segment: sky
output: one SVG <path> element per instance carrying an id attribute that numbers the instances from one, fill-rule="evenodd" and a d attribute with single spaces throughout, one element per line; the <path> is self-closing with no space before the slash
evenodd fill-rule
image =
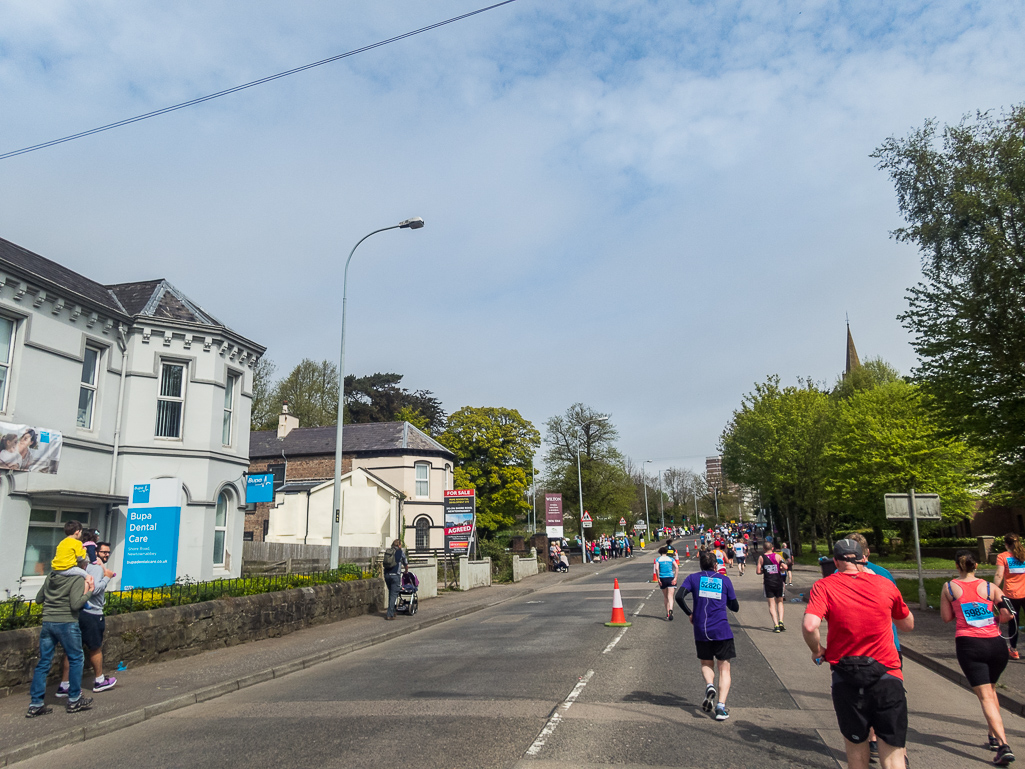
<path id="1" fill-rule="evenodd" d="M 466 405 L 511 407 L 538 426 L 578 401 L 611 415 L 624 455 L 655 470 L 673 466 L 700 469 L 744 395 L 771 374 L 832 384 L 844 365 L 847 317 L 861 358 L 882 357 L 906 374 L 916 364 L 910 336 L 897 320 L 920 273 L 919 254 L 889 235 L 900 223 L 892 183 L 869 156 L 887 137 L 905 135 L 931 118 L 950 124 L 978 110 L 1000 110 L 1025 101 L 1025 18 L 1018 2 L 772 0 L 517 2 L 330 64 L 170 114 L 0 162 L 0 236 L 106 284 L 164 277 L 235 331 L 261 344 L 282 375 L 303 358 L 338 360 L 343 261 L 354 244 L 370 231 L 421 215 L 424 229 L 381 232 L 358 247 L 349 272 L 346 372 L 361 375 L 382 371 L 403 373 L 405 387 L 432 390 L 450 413 Z M 185 1 L 15 0 L 0 5 L 0 154 L 154 110 L 374 43 L 484 6 L 465 0 L 350 2 Z"/>

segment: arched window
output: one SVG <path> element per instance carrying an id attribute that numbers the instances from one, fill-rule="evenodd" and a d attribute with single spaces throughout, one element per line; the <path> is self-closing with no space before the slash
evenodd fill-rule
<path id="1" fill-rule="evenodd" d="M 415 521 L 415 536 L 416 550 L 420 551 L 429 549 L 430 545 L 430 536 L 431 520 L 425 517 L 421 517 Z"/>
<path id="2" fill-rule="evenodd" d="M 218 496 L 215 513 L 213 564 L 216 566 L 223 566 L 225 559 L 225 543 L 227 531 L 227 526 L 228 510 L 230 499 L 228 492 L 222 491 Z"/>

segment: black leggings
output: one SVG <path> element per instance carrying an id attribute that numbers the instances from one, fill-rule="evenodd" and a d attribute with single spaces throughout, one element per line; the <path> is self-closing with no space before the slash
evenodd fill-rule
<path id="1" fill-rule="evenodd" d="M 1010 639 L 1010 644 L 1012 648 L 1017 648 L 1019 636 L 1020 619 L 1022 612 L 1022 608 L 1025 607 L 1025 598 L 1012 598 L 1008 596 L 1008 599 L 1014 607 L 1015 611 L 1014 632 Z"/>

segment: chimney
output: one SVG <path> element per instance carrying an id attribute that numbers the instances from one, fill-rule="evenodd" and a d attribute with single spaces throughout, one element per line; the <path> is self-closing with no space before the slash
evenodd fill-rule
<path id="1" fill-rule="evenodd" d="M 282 403 L 282 410 L 278 420 L 277 438 L 282 439 L 288 435 L 291 431 L 299 426 L 299 422 L 298 418 L 290 414 L 287 401 Z"/>

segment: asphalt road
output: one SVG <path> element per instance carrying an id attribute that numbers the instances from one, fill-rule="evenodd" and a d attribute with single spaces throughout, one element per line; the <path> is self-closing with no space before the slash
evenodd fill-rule
<path id="1" fill-rule="evenodd" d="M 20 764 L 26 769 L 82 764 L 82 750 L 108 769 L 162 767 L 374 767 L 406 765 L 420 767 L 533 767 L 602 764 L 713 767 L 837 766 L 815 726 L 780 681 L 747 632 L 736 629 L 738 656 L 729 704 L 734 717 L 720 724 L 699 709 L 703 691 L 690 623 L 680 611 L 674 623 L 665 621 L 660 595 L 649 581 L 650 560 L 640 558 L 612 563 L 598 574 L 563 584 L 212 701 L 170 713 L 78 746 L 61 749 Z M 603 626 L 611 614 L 612 578 L 618 576 L 632 627 L 627 632 Z M 739 616 L 765 608 L 748 604 Z"/>

